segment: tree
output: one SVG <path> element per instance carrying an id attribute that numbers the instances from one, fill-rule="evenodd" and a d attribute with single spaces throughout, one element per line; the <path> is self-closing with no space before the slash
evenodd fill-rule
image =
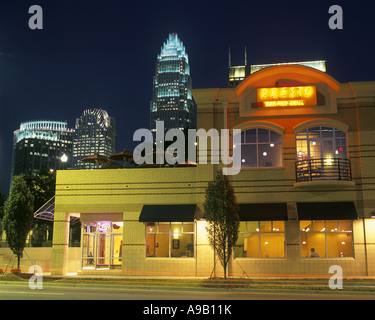
<path id="1" fill-rule="evenodd" d="M 2 222 L 3 216 L 4 202 L 5 204 L 6 196 L 2 193 L 0 191 L 0 237 L 1 237 L 3 230 Z"/>
<path id="2" fill-rule="evenodd" d="M 55 195 L 55 191 L 56 175 L 47 170 L 42 169 L 39 173 L 28 177 L 24 177 L 34 197 L 34 203 L 33 212 L 35 212 L 40 208 Z M 52 241 L 53 231 L 53 221 L 50 221 L 38 219 L 33 219 L 33 231 L 32 246 L 41 246 L 44 241 L 48 240 Z M 40 234 L 41 238 L 38 237 Z"/>
<path id="3" fill-rule="evenodd" d="M 239 222 L 239 218 L 238 214 L 239 208 L 236 202 L 233 188 L 227 176 L 223 175 L 220 169 L 216 176 L 215 182 L 209 183 L 206 193 L 204 208 L 204 217 L 207 221 L 206 230 L 208 234 L 208 239 L 210 244 L 214 249 L 224 269 L 224 278 L 226 278 L 227 266 L 231 256 L 233 248 L 238 238 Z"/>
<path id="4" fill-rule="evenodd" d="M 7 238 L 7 241 L 12 252 L 17 256 L 18 268 L 20 268 L 20 260 L 22 257 L 27 237 L 32 227 L 33 215 L 33 207 L 34 197 L 29 188 L 23 175 L 19 176 L 14 176 L 13 179 L 9 197 L 4 206 L 4 214 L 3 223 Z"/>

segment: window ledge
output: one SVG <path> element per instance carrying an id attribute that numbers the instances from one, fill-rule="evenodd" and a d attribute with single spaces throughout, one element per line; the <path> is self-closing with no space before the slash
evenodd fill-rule
<path id="1" fill-rule="evenodd" d="M 338 260 L 336 259 L 344 260 L 353 261 L 356 259 L 353 257 L 300 257 L 301 260 L 306 261 L 316 261 L 327 260 L 331 259 L 332 260 Z"/>
<path id="2" fill-rule="evenodd" d="M 286 168 L 283 167 L 242 167 L 241 165 L 241 170 L 281 170 Z"/>
<path id="3" fill-rule="evenodd" d="M 355 186 L 355 182 L 353 181 L 339 180 L 317 180 L 315 181 L 311 181 L 297 182 L 292 185 L 296 188 L 303 189 L 317 190 L 315 189 L 330 189 L 334 188 L 337 189 L 341 189 L 350 188 Z"/>
<path id="4" fill-rule="evenodd" d="M 190 261 L 195 260 L 195 257 L 145 257 L 145 260 L 150 261 L 169 261 L 173 260 L 182 261 L 188 260 Z"/>
<path id="5" fill-rule="evenodd" d="M 288 259 L 285 257 L 268 257 L 270 258 L 262 257 L 236 257 L 233 259 L 238 260 L 240 259 L 248 261 L 253 260 L 257 260 L 257 261 L 261 259 L 266 261 L 273 260 L 273 261 L 276 260 L 284 261 Z"/>

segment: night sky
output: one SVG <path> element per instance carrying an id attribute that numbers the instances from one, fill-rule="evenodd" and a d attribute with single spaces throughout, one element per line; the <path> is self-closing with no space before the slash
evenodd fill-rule
<path id="1" fill-rule="evenodd" d="M 140 142 L 133 142 L 133 132 L 140 128 L 149 128 L 149 108 L 152 97 L 152 82 L 157 54 L 171 32 L 178 33 L 186 48 L 190 63 L 193 88 L 227 87 L 228 47 L 232 48 L 232 65 L 243 64 L 246 45 L 249 64 L 255 64 L 317 60 L 327 60 L 327 73 L 340 82 L 357 81 L 375 81 L 374 51 L 375 29 L 375 5 L 373 1 L 301 1 L 171 1 L 114 1 L 52 0 L 46 1 L 2 0 L 0 6 L 0 192 L 8 194 L 11 166 L 13 131 L 19 128 L 21 122 L 32 120 L 67 120 L 70 128 L 74 127 L 75 119 L 80 116 L 85 108 L 103 108 L 116 119 L 118 140 L 117 151 L 126 148 L 132 150 Z M 330 5 L 341 5 L 344 13 L 343 30 L 331 30 L 328 25 Z M 43 8 L 43 30 L 32 30 L 28 28 L 29 8 L 33 3 Z"/>

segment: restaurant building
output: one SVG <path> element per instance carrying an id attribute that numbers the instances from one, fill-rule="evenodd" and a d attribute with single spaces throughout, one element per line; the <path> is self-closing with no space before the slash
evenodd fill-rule
<path id="1" fill-rule="evenodd" d="M 205 129 L 241 129 L 241 171 L 236 175 L 229 176 L 240 208 L 240 225 L 239 236 L 229 268 L 229 273 L 234 276 L 327 276 L 330 265 L 342 266 L 344 276 L 375 276 L 375 212 L 375 124 L 375 82 L 357 82 L 341 83 L 323 71 L 303 65 L 281 64 L 261 69 L 245 78 L 238 86 L 229 88 L 196 89 L 192 91 L 197 107 L 197 127 Z M 203 215 L 206 188 L 222 165 L 209 163 L 192 166 L 177 166 L 154 168 L 71 170 L 58 171 L 54 212 L 54 231 L 51 272 L 56 274 L 79 273 L 110 273 L 140 276 L 219 276 L 223 274 L 222 267 L 208 243 Z M 79 217 L 82 223 L 81 248 L 69 248 L 69 222 L 71 217 Z M 208 156 L 213 152 L 208 143 Z"/>

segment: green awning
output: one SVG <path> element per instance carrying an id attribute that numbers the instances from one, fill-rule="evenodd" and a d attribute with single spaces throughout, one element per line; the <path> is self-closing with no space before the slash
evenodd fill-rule
<path id="1" fill-rule="evenodd" d="M 298 219 L 301 220 L 358 220 L 358 214 L 354 202 L 298 202 L 297 205 Z"/>
<path id="2" fill-rule="evenodd" d="M 286 203 L 248 203 L 246 204 L 239 204 L 240 209 L 239 212 L 239 216 L 241 221 L 279 221 L 288 220 L 288 216 L 287 205 Z"/>
<path id="3" fill-rule="evenodd" d="M 197 204 L 178 204 L 176 205 L 144 205 L 139 218 L 139 222 L 194 222 L 196 212 Z"/>

